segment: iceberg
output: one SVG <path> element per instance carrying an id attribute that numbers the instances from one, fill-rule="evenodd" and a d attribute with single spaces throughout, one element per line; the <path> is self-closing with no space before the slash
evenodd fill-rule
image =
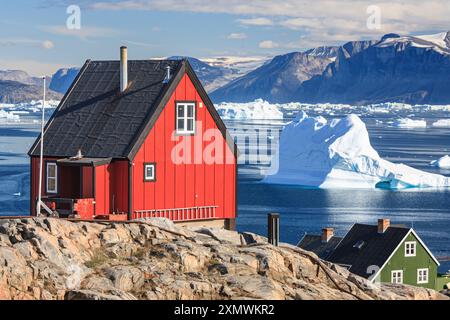
<path id="1" fill-rule="evenodd" d="M 0 119 L 12 120 L 13 121 L 18 121 L 20 120 L 20 116 L 11 112 L 3 111 L 5 110 L 0 110 Z"/>
<path id="2" fill-rule="evenodd" d="M 447 155 L 437 160 L 431 162 L 430 165 L 433 166 L 443 169 L 450 169 L 450 156 Z"/>
<path id="3" fill-rule="evenodd" d="M 444 128 L 450 128 L 450 119 L 441 119 L 437 121 L 432 124 L 433 127 Z"/>
<path id="4" fill-rule="evenodd" d="M 234 120 L 283 120 L 283 112 L 279 110 L 277 106 L 269 103 L 261 99 L 254 100 L 256 101 L 245 103 L 222 103 L 215 106 L 217 111 L 223 119 Z"/>
<path id="5" fill-rule="evenodd" d="M 427 126 L 427 124 L 425 120 L 415 120 L 407 118 L 402 118 L 394 121 L 393 124 L 394 126 L 404 128 L 426 128 Z"/>
<path id="6" fill-rule="evenodd" d="M 277 172 L 264 178 L 263 183 L 297 185 L 322 188 L 380 188 L 393 189 L 416 188 L 446 188 L 450 186 L 450 178 L 440 175 L 424 172 L 402 164 L 396 164 L 383 159 L 371 145 L 369 136 L 365 123 L 356 115 L 349 115 L 341 119 L 336 119 L 329 121 L 323 117 L 311 117 L 302 111 L 287 125 L 280 136 L 279 167 Z"/>

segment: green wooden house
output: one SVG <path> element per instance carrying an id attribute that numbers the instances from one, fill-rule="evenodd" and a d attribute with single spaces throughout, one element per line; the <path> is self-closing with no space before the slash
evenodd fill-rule
<path id="1" fill-rule="evenodd" d="M 413 229 L 402 226 L 391 225 L 389 219 L 380 219 L 376 225 L 355 224 L 347 234 L 327 257 L 325 260 L 335 263 L 347 268 L 351 272 L 375 282 L 390 283 L 400 283 L 440 290 L 437 283 L 437 270 L 439 265 L 438 261 Z M 322 244 L 326 245 L 326 237 L 322 236 Z M 302 242 L 298 245 L 302 248 Z"/>
<path id="2" fill-rule="evenodd" d="M 439 265 L 438 261 L 413 229 L 402 226 L 390 225 L 389 219 L 380 219 L 377 226 L 360 224 L 355 224 L 329 257 L 329 261 L 348 267 L 349 271 L 369 279 L 373 282 L 392 283 L 400 283 L 436 289 L 437 270 Z"/>

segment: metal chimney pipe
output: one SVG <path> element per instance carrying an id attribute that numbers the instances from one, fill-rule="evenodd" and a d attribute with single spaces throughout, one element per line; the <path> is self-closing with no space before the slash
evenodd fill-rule
<path id="1" fill-rule="evenodd" d="M 168 66 L 166 68 L 166 76 L 163 82 L 164 83 L 166 84 L 167 82 L 168 84 L 171 78 L 171 68 L 172 67 Z"/>
<path id="2" fill-rule="evenodd" d="M 128 85 L 128 70 L 127 47 L 123 46 L 120 49 L 120 92 L 122 93 L 127 89 Z"/>

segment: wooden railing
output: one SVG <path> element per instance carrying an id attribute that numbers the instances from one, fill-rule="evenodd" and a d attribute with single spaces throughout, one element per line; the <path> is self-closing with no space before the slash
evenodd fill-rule
<path id="1" fill-rule="evenodd" d="M 135 211 L 133 215 L 133 219 L 150 218 L 166 218 L 175 221 L 186 221 L 203 220 L 212 219 L 216 218 L 216 212 L 217 206 L 203 206 L 201 207 L 192 207 L 184 208 L 166 209 L 144 210 Z"/>

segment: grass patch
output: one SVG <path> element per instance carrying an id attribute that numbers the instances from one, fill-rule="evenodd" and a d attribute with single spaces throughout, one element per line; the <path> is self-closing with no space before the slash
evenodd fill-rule
<path id="1" fill-rule="evenodd" d="M 107 261 L 109 258 L 104 251 L 103 251 L 99 249 L 99 250 L 94 251 L 92 258 L 89 261 L 85 262 L 85 266 L 89 268 L 95 268 L 102 265 L 107 262 Z"/>

